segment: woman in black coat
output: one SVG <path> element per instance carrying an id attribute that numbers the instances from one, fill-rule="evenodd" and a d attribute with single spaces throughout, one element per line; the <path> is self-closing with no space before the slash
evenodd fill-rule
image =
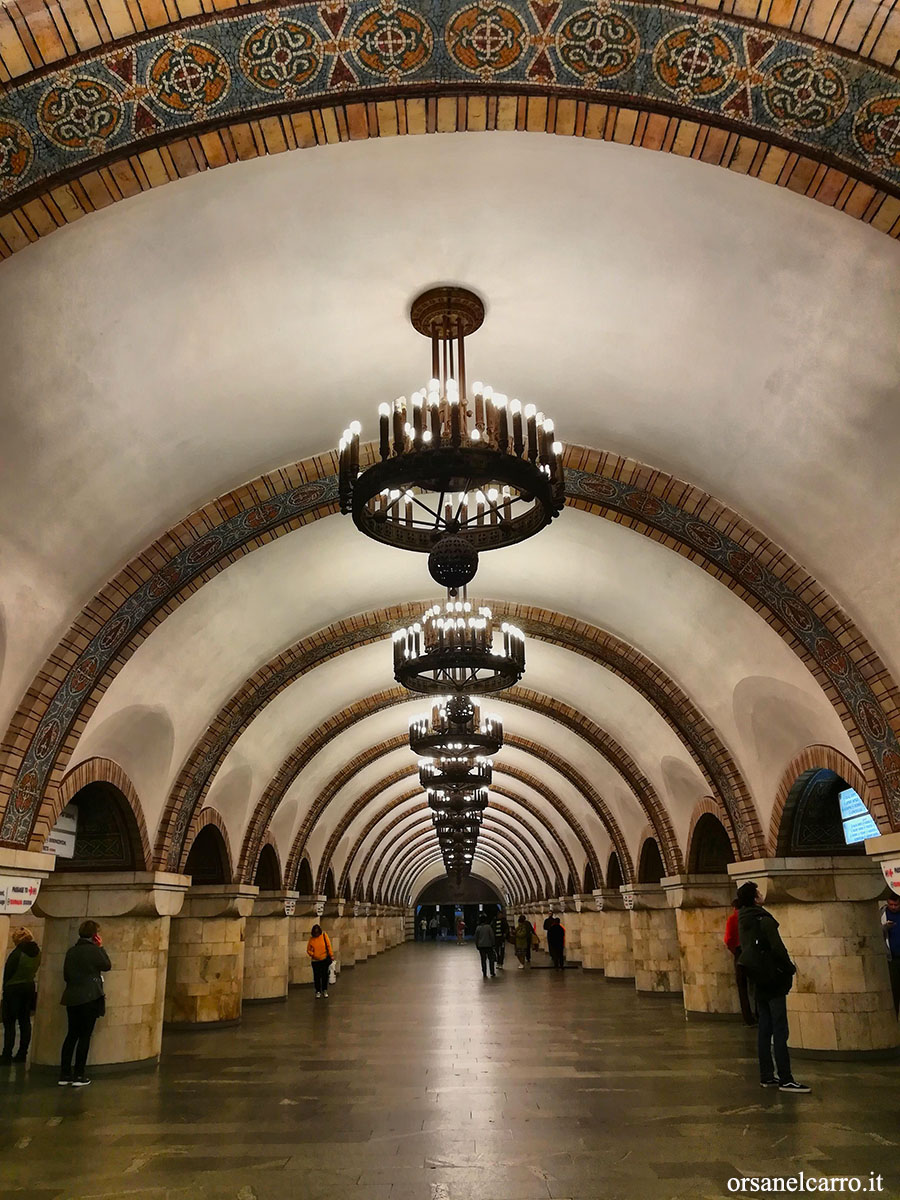
<path id="1" fill-rule="evenodd" d="M 84 1076 L 90 1042 L 96 1020 L 105 1013 L 105 998 L 102 972 L 111 970 L 111 961 L 102 946 L 99 924 L 88 919 L 80 925 L 78 942 L 67 951 L 64 964 L 64 977 L 66 985 L 61 1002 L 67 1008 L 68 1032 L 62 1047 L 59 1085 L 87 1086 L 91 1081 Z"/>

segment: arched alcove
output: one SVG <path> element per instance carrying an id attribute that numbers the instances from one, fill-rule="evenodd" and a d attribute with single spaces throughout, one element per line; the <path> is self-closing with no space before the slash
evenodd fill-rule
<path id="1" fill-rule="evenodd" d="M 128 800 L 119 788 L 107 781 L 94 781 L 85 785 L 69 801 L 69 806 L 77 810 L 77 823 L 73 858 L 57 857 L 56 872 L 136 871 L 146 869 L 138 825 Z"/>
<path id="2" fill-rule="evenodd" d="M 430 904 L 451 904 L 456 905 L 482 903 L 503 904 L 503 898 L 495 887 L 481 876 L 472 874 L 458 883 L 447 875 L 430 882 L 415 899 L 413 907 Z"/>
<path id="3" fill-rule="evenodd" d="M 576 894 L 577 890 L 574 878 L 570 871 L 567 878 L 566 890 L 566 894 L 570 896 Z"/>
<path id="4" fill-rule="evenodd" d="M 590 862 L 588 862 L 585 869 L 584 876 L 584 892 L 589 894 L 596 890 L 596 884 L 592 867 Z"/>
<path id="5" fill-rule="evenodd" d="M 613 851 L 610 857 L 607 869 L 607 887 L 611 889 L 617 889 L 621 887 L 624 881 L 617 852 Z"/>
<path id="6" fill-rule="evenodd" d="M 276 849 L 268 842 L 262 849 L 258 862 L 254 878 L 254 884 L 262 891 L 276 891 L 281 889 L 281 871 Z"/>
<path id="7" fill-rule="evenodd" d="M 221 832 L 215 824 L 210 823 L 201 828 L 191 846 L 185 866 L 185 873 L 191 876 L 192 884 L 204 886 L 229 883 L 230 873 L 227 848 Z"/>
<path id="8" fill-rule="evenodd" d="M 313 895 L 314 885 L 311 868 L 308 860 L 304 858 L 301 860 L 297 875 L 295 887 L 300 896 L 309 896 Z"/>
<path id="9" fill-rule="evenodd" d="M 776 853 L 777 857 L 826 855 L 837 856 L 864 855 L 864 838 L 878 836 L 879 831 L 858 792 L 840 775 L 830 768 L 814 766 L 800 773 L 789 790 L 778 830 Z"/>
<path id="10" fill-rule="evenodd" d="M 323 888 L 324 893 L 328 899 L 332 899 L 336 898 L 336 888 L 333 870 L 330 866 L 325 877 Z"/>
<path id="11" fill-rule="evenodd" d="M 692 834 L 688 855 L 688 873 L 705 874 L 724 874 L 728 865 L 734 861 L 734 854 L 730 839 L 722 822 L 713 813 L 703 813 L 697 821 Z"/>
<path id="12" fill-rule="evenodd" d="M 665 869 L 657 842 L 651 837 L 645 840 L 641 849 L 639 860 L 637 880 L 638 884 L 658 884 L 665 874 Z"/>

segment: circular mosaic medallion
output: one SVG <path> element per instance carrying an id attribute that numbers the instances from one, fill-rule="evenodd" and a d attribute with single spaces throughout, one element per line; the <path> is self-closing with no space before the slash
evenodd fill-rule
<path id="1" fill-rule="evenodd" d="M 884 739 L 888 733 L 888 728 L 881 712 L 873 702 L 864 699 L 859 702 L 857 709 L 857 717 L 870 738 L 877 741 Z"/>
<path id="2" fill-rule="evenodd" d="M 657 44 L 653 56 L 653 67 L 660 82 L 682 100 L 701 99 L 718 93 L 731 81 L 734 68 L 734 51 L 729 42 L 712 29 L 692 26 L 675 30 Z"/>
<path id="3" fill-rule="evenodd" d="M 516 13 L 509 8 L 486 1 L 460 10 L 449 20 L 446 31 L 446 43 L 451 56 L 464 70 L 485 78 L 508 71 L 521 57 L 528 41 L 525 29 Z"/>
<path id="4" fill-rule="evenodd" d="M 12 794 L 14 807 L 19 812 L 27 812 L 35 807 L 39 798 L 39 787 L 37 775 L 34 771 L 29 771 L 21 777 Z"/>
<path id="5" fill-rule="evenodd" d="M 212 558 L 221 552 L 223 544 L 222 538 L 217 535 L 209 535 L 190 547 L 185 559 L 189 565 L 194 566 Z"/>
<path id="6" fill-rule="evenodd" d="M 38 731 L 34 744 L 35 757 L 39 760 L 45 759 L 56 746 L 60 735 L 60 725 L 54 718 L 47 722 L 42 724 Z"/>
<path id="7" fill-rule="evenodd" d="M 771 115 L 782 124 L 795 129 L 810 130 L 826 129 L 842 115 L 847 103 L 848 93 L 846 82 L 831 64 L 810 57 L 786 60 L 778 63 L 768 72 L 762 91 L 764 102 Z"/>
<path id="8" fill-rule="evenodd" d="M 150 91 L 159 104 L 172 111 L 180 113 L 202 114 L 214 107 L 222 100 L 230 85 L 230 71 L 222 55 L 201 42 L 173 43 L 156 56 L 150 65 L 147 80 Z"/>
<path id="9" fill-rule="evenodd" d="M 149 597 L 157 599 L 175 589 L 180 581 L 180 574 L 178 570 L 172 567 L 165 567 L 151 579 L 148 589 Z"/>
<path id="10" fill-rule="evenodd" d="M 0 122 L 0 194 L 14 189 L 30 168 L 34 157 L 33 142 L 27 130 L 21 124 L 3 118 Z"/>
<path id="11" fill-rule="evenodd" d="M 73 693 L 79 693 L 85 690 L 92 682 L 96 674 L 99 665 L 96 657 L 88 656 L 75 665 L 69 677 L 69 690 Z"/>
<path id="12" fill-rule="evenodd" d="M 688 521 L 684 527 L 688 537 L 694 544 L 703 549 L 712 552 L 722 550 L 722 542 L 718 533 L 707 525 L 699 521 Z"/>
<path id="13" fill-rule="evenodd" d="M 578 491 L 585 495 L 603 500 L 615 499 L 618 495 L 619 491 L 615 483 L 601 477 L 594 477 L 584 476 L 578 480 Z"/>
<path id="14" fill-rule="evenodd" d="M 41 131 L 56 145 L 71 151 L 90 150 L 99 151 L 118 130 L 123 120 L 123 105 L 117 93 L 104 82 L 88 77 L 62 77 L 45 93 L 38 104 L 37 117 Z"/>
<path id="15" fill-rule="evenodd" d="M 889 750 L 885 750 L 881 757 L 881 768 L 885 781 L 889 788 L 896 792 L 900 787 L 900 755 L 893 751 Z"/>
<path id="16" fill-rule="evenodd" d="M 256 530 L 275 520 L 279 514 L 279 507 L 274 504 L 265 504 L 255 507 L 243 515 L 242 522 L 246 527 L 252 530 Z"/>
<path id="17" fill-rule="evenodd" d="M 763 572 L 759 565 L 751 554 L 743 550 L 738 550 L 729 552 L 728 559 L 729 564 L 742 580 L 751 583 L 757 582 L 762 578 Z"/>
<path id="18" fill-rule="evenodd" d="M 557 36 L 557 49 L 561 62 L 574 73 L 586 79 L 606 79 L 617 75 L 631 67 L 635 61 L 640 48 L 639 35 L 631 22 L 615 9 L 600 10 L 595 8 L 578 12 L 566 22 Z"/>
<path id="19" fill-rule="evenodd" d="M 663 505 L 658 499 L 648 492 L 639 490 L 628 495 L 625 500 L 625 505 L 633 512 L 646 516 L 657 516 L 662 511 Z"/>
<path id="20" fill-rule="evenodd" d="M 785 623 L 792 632 L 807 632 L 812 629 L 813 622 L 808 609 L 797 601 L 791 598 L 784 598 L 778 601 L 778 612 Z"/>
<path id="21" fill-rule="evenodd" d="M 322 49 L 320 40 L 311 28 L 291 22 L 266 22 L 252 30 L 244 39 L 239 52 L 240 69 L 250 82 L 263 91 L 280 92 L 301 87 L 316 74 L 322 64 Z"/>
<path id="22" fill-rule="evenodd" d="M 850 663 L 846 653 L 839 643 L 830 638 L 821 638 L 816 641 L 815 648 L 816 656 L 825 668 L 832 674 L 843 676 L 848 673 Z"/>
<path id="23" fill-rule="evenodd" d="M 861 106 L 856 116 L 853 131 L 855 140 L 866 156 L 875 164 L 900 171 L 900 95 L 889 95 L 870 100 Z"/>
<path id="24" fill-rule="evenodd" d="M 295 489 L 289 496 L 289 504 L 296 508 L 308 508 L 325 499 L 328 493 L 328 484 L 323 480 L 318 481 L 311 481 Z"/>
<path id="25" fill-rule="evenodd" d="M 388 76 L 395 79 L 418 70 L 428 61 L 432 53 L 433 41 L 431 30 L 425 21 L 416 13 L 404 8 L 394 7 L 390 11 L 374 10 L 367 13 L 356 27 L 353 35 L 357 43 L 355 52 L 360 64 L 373 73 Z"/>

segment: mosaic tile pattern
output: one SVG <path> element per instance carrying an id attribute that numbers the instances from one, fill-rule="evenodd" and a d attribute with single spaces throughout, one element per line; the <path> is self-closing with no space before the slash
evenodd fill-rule
<path id="1" fill-rule="evenodd" d="M 478 1 L 453 8 L 415 0 L 351 3 L 329 0 L 201 19 L 29 77 L 0 100 L 0 201 L 10 208 L 16 195 L 108 154 L 125 154 L 146 141 L 227 119 L 386 90 L 428 91 L 467 86 L 564 91 L 588 99 L 637 104 L 731 123 L 760 138 L 787 140 L 806 153 L 838 162 L 847 170 L 878 178 L 895 191 L 900 187 L 900 76 L 835 49 L 733 19 L 629 0 Z"/>

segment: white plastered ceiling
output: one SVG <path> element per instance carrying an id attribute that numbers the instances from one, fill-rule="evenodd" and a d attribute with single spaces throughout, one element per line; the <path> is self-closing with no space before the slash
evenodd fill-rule
<path id="1" fill-rule="evenodd" d="M 552 414 L 563 439 L 635 457 L 711 492 L 780 543 L 842 603 L 890 666 L 900 668 L 897 458 L 900 434 L 894 403 L 900 371 L 900 246 L 860 223 L 784 191 L 701 164 L 613 145 L 534 136 L 490 134 L 395 139 L 282 156 L 209 173 L 114 206 L 14 256 L 0 271 L 3 467 L 0 477 L 0 719 L 5 725 L 42 662 L 91 596 L 135 554 L 197 506 L 272 468 L 328 449 L 353 417 L 373 430 L 377 404 L 423 382 L 428 348 L 405 321 L 411 296 L 435 280 L 462 280 L 485 295 L 488 320 L 469 345 L 470 371 Z M 797 749 L 820 740 L 856 759 L 844 729 L 813 677 L 764 620 L 700 568 L 635 532 L 569 509 L 533 543 L 484 556 L 476 584 L 482 594 L 578 617 L 631 643 L 672 677 L 714 726 L 744 775 L 765 829 L 780 774 Z M 220 572 L 153 631 L 103 695 L 71 763 L 99 754 L 120 762 L 135 784 L 154 831 L 173 782 L 210 721 L 253 672 L 298 639 L 348 615 L 434 595 L 423 559 L 371 545 L 343 518 L 331 516 L 268 544 Z M 708 790 L 686 747 L 646 701 L 610 672 L 568 651 L 531 641 L 524 685 L 580 710 L 624 746 L 669 809 L 683 850 L 693 805 Z M 286 756 L 327 716 L 392 684 L 386 643 L 348 653 L 306 675 L 262 711 L 225 759 L 207 800 L 223 812 L 238 845 L 254 805 Z M 504 705 L 509 730 L 550 746 L 585 773 L 620 820 L 633 854 L 645 820 L 626 782 L 582 740 L 543 717 Z M 405 707 L 345 733 L 312 761 L 291 788 L 274 825 L 283 857 L 309 800 L 342 763 L 408 720 Z M 521 764 L 578 808 L 569 783 L 523 754 Z M 365 786 L 362 772 L 330 811 L 337 815 Z M 608 835 L 584 817 L 605 850 Z"/>

